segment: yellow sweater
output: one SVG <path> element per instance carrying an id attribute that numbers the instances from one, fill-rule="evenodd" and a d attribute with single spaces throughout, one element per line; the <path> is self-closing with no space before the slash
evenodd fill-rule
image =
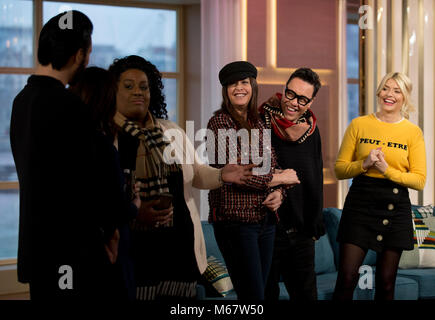
<path id="1" fill-rule="evenodd" d="M 409 121 L 405 119 L 397 123 L 388 123 L 381 121 L 373 114 L 362 116 L 354 119 L 346 130 L 338 155 L 335 165 L 335 172 L 338 179 L 346 179 L 355 177 L 361 174 L 377 178 L 386 178 L 403 186 L 418 190 L 423 190 L 426 178 L 426 155 L 423 134 L 420 128 Z M 388 167 L 384 174 L 371 167 L 368 171 L 363 169 L 362 165 L 371 150 L 382 147 Z"/>

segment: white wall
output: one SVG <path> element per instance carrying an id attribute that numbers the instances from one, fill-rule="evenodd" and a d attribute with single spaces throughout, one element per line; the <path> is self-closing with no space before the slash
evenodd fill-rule
<path id="1" fill-rule="evenodd" d="M 185 108 L 184 113 L 186 121 L 194 121 L 195 127 L 195 131 L 201 127 L 202 118 L 201 95 L 201 9 L 199 4 L 193 5 L 184 6 L 184 27 L 185 53 L 184 58 L 185 80 Z M 207 219 L 208 210 L 208 206 L 204 207 L 204 203 L 207 199 L 206 197 L 207 191 L 202 191 L 206 195 L 201 198 L 201 191 L 197 189 L 193 188 L 193 195 L 197 205 L 201 213 L 201 219 L 203 220 Z M 197 147 L 199 143 L 195 143 L 195 147 Z"/>

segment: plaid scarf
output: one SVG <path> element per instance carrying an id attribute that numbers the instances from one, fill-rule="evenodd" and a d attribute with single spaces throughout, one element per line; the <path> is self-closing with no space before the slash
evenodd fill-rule
<path id="1" fill-rule="evenodd" d="M 136 181 L 140 182 L 140 196 L 142 200 L 147 201 L 151 200 L 160 194 L 169 192 L 168 178 L 171 173 L 181 170 L 180 164 L 168 164 L 164 162 L 163 155 L 164 149 L 170 144 L 163 139 L 163 131 L 149 111 L 144 129 L 130 120 L 117 111 L 114 118 L 115 123 L 125 132 L 139 140 L 139 144 L 137 152 L 136 163 L 136 169 L 134 173 Z"/>
<path id="2" fill-rule="evenodd" d="M 282 112 L 280 103 L 282 96 L 281 92 L 276 94 L 260 106 L 259 111 L 265 118 L 266 126 L 273 129 L 276 135 L 281 139 L 299 143 L 303 143 L 306 139 L 309 136 L 314 132 L 316 125 L 316 118 L 313 112 L 309 109 L 295 122 L 290 121 L 285 118 Z M 301 123 L 308 123 L 309 127 L 307 130 L 305 126 L 300 126 Z"/>

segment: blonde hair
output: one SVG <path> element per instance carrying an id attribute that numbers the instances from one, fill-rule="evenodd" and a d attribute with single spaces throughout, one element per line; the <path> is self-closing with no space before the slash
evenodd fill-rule
<path id="1" fill-rule="evenodd" d="M 385 75 L 381 81 L 378 87 L 376 92 L 376 96 L 379 97 L 380 92 L 384 87 L 387 81 L 391 79 L 395 80 L 400 89 L 403 96 L 403 104 L 401 108 L 401 113 L 404 118 L 409 119 L 409 113 L 415 111 L 415 108 L 411 101 L 411 97 L 412 85 L 411 81 L 408 76 L 402 73 L 398 72 L 392 72 Z"/>

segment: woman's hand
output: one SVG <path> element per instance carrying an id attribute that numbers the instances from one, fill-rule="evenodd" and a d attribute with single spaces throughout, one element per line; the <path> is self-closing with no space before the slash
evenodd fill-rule
<path id="1" fill-rule="evenodd" d="M 246 165 L 226 164 L 221 170 L 221 177 L 224 182 L 229 183 L 233 183 L 241 185 L 244 185 L 247 180 L 252 176 L 252 168 L 256 167 L 258 165 L 252 164 Z"/>
<path id="2" fill-rule="evenodd" d="M 167 209 L 159 210 L 154 209 L 153 206 L 157 205 L 161 200 L 152 200 L 150 201 L 142 201 L 138 214 L 137 219 L 138 222 L 146 225 L 152 227 L 156 227 L 166 224 L 172 220 L 173 214 L 173 206 Z"/>
<path id="3" fill-rule="evenodd" d="M 363 165 L 363 169 L 366 170 L 367 170 L 373 166 L 374 166 L 375 162 L 379 161 L 379 155 L 381 151 L 381 147 L 380 147 L 376 149 L 372 149 L 366 159 L 364 160 Z"/>
<path id="4" fill-rule="evenodd" d="M 262 204 L 264 205 L 270 210 L 274 212 L 278 210 L 278 209 L 281 205 L 283 201 L 283 196 L 281 191 L 279 190 L 275 190 L 269 194 L 263 202 Z"/>
<path id="5" fill-rule="evenodd" d="M 374 168 L 383 174 L 385 173 L 388 167 L 388 165 L 384 158 L 384 154 L 381 150 L 378 154 L 378 161 L 375 162 L 373 166 Z"/>

